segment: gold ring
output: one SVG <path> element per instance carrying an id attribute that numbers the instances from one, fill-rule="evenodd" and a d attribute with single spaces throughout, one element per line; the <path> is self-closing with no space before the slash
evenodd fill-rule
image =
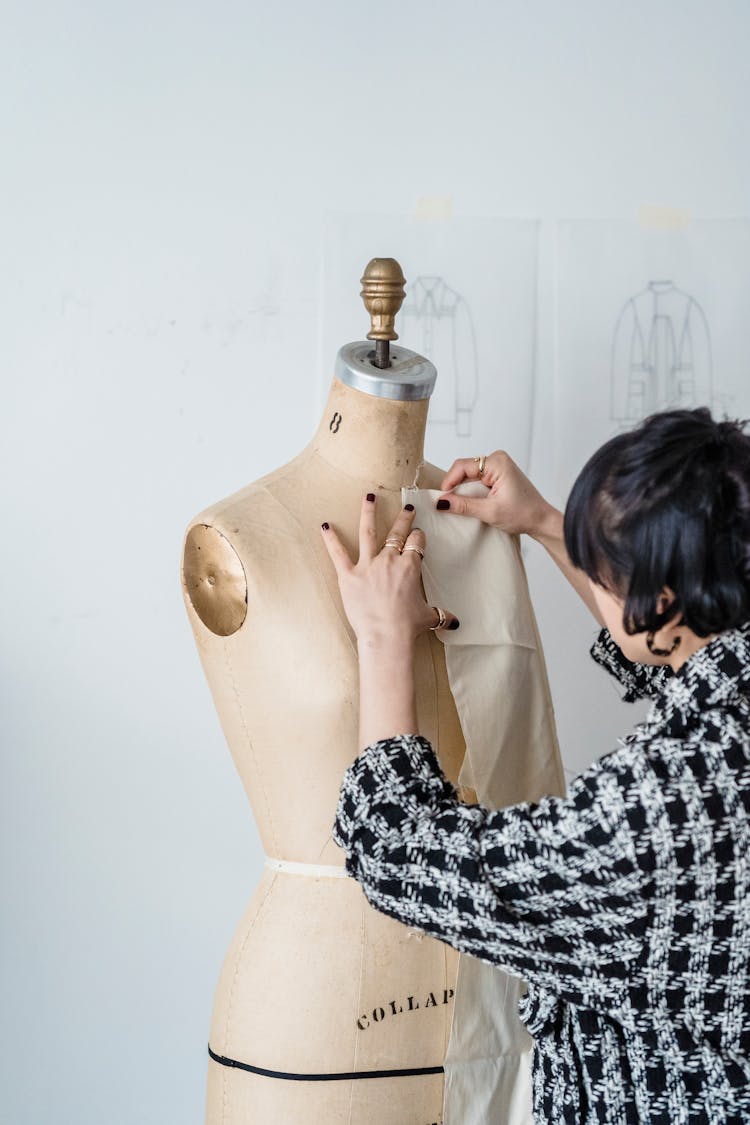
<path id="1" fill-rule="evenodd" d="M 431 630 L 436 630 L 444 627 L 446 623 L 447 619 L 445 612 L 442 608 L 436 606 L 430 607 L 438 612 L 438 623 L 430 627 Z"/>
<path id="2" fill-rule="evenodd" d="M 479 457 L 474 457 L 473 459 L 478 465 L 478 476 L 481 478 L 485 470 L 486 455 L 483 455 Z"/>
<path id="3" fill-rule="evenodd" d="M 405 540 L 401 539 L 397 537 L 390 537 L 385 540 L 384 546 L 389 546 L 397 549 L 401 554 L 404 547 Z"/>
<path id="4" fill-rule="evenodd" d="M 405 553 L 408 551 L 412 551 L 418 553 L 422 559 L 425 553 L 423 549 L 416 545 L 406 544 L 403 549 L 401 553 Z"/>

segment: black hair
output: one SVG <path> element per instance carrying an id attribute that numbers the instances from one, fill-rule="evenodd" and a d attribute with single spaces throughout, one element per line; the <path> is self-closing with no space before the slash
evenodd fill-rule
<path id="1" fill-rule="evenodd" d="M 623 599 L 623 623 L 627 634 L 658 630 L 679 611 L 680 622 L 702 637 L 735 627 L 750 618 L 750 436 L 745 431 L 747 421 L 715 420 L 707 407 L 656 412 L 630 430 L 613 436 L 591 456 L 575 481 L 565 508 L 564 535 L 566 548 L 573 565 L 583 570 L 593 581 Z M 666 585 L 675 593 L 675 600 L 659 614 L 656 600 Z"/>

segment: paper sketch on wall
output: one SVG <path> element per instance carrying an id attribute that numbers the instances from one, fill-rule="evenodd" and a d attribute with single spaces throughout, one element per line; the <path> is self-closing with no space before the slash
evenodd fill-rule
<path id="1" fill-rule="evenodd" d="M 611 375 L 611 419 L 623 430 L 656 411 L 712 404 L 712 356 L 710 331 L 705 314 L 695 298 L 679 289 L 672 280 L 654 280 L 641 292 L 626 302 L 617 321 L 612 342 Z"/>
<path id="2" fill-rule="evenodd" d="M 401 313 L 400 335 L 410 348 L 431 359 L 439 373 L 431 401 L 428 425 L 453 425 L 456 437 L 469 437 L 472 433 L 473 413 L 478 402 L 479 390 L 478 356 L 475 329 L 468 303 L 439 276 L 421 275 L 408 285 Z"/>
<path id="3" fill-rule="evenodd" d="M 560 221 L 557 231 L 557 287 L 554 425 L 556 500 L 563 505 L 578 473 L 594 450 L 612 435 L 638 423 L 647 415 L 667 409 L 708 406 L 715 417 L 750 417 L 750 315 L 750 219 L 695 220 L 680 228 L 654 229 L 628 219 Z"/>

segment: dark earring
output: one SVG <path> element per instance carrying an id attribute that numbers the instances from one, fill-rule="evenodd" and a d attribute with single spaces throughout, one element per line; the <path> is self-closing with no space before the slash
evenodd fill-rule
<path id="1" fill-rule="evenodd" d="M 663 649 L 654 646 L 653 642 L 655 634 L 653 631 L 647 634 L 646 641 L 649 651 L 654 655 L 662 657 L 669 656 L 674 652 L 681 642 L 681 636 L 676 636 L 670 649 Z"/>

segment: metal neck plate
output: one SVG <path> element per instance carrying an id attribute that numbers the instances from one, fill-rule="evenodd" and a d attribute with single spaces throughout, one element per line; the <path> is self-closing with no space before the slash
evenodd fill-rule
<path id="1" fill-rule="evenodd" d="M 400 346 L 391 345 L 390 350 L 391 367 L 380 369 L 373 365 L 374 349 L 370 341 L 362 341 L 345 344 L 336 355 L 335 375 L 343 383 L 357 390 L 379 397 L 400 400 L 416 400 L 429 398 L 433 391 L 437 375 L 436 369 L 432 363 L 420 355 Z"/>

